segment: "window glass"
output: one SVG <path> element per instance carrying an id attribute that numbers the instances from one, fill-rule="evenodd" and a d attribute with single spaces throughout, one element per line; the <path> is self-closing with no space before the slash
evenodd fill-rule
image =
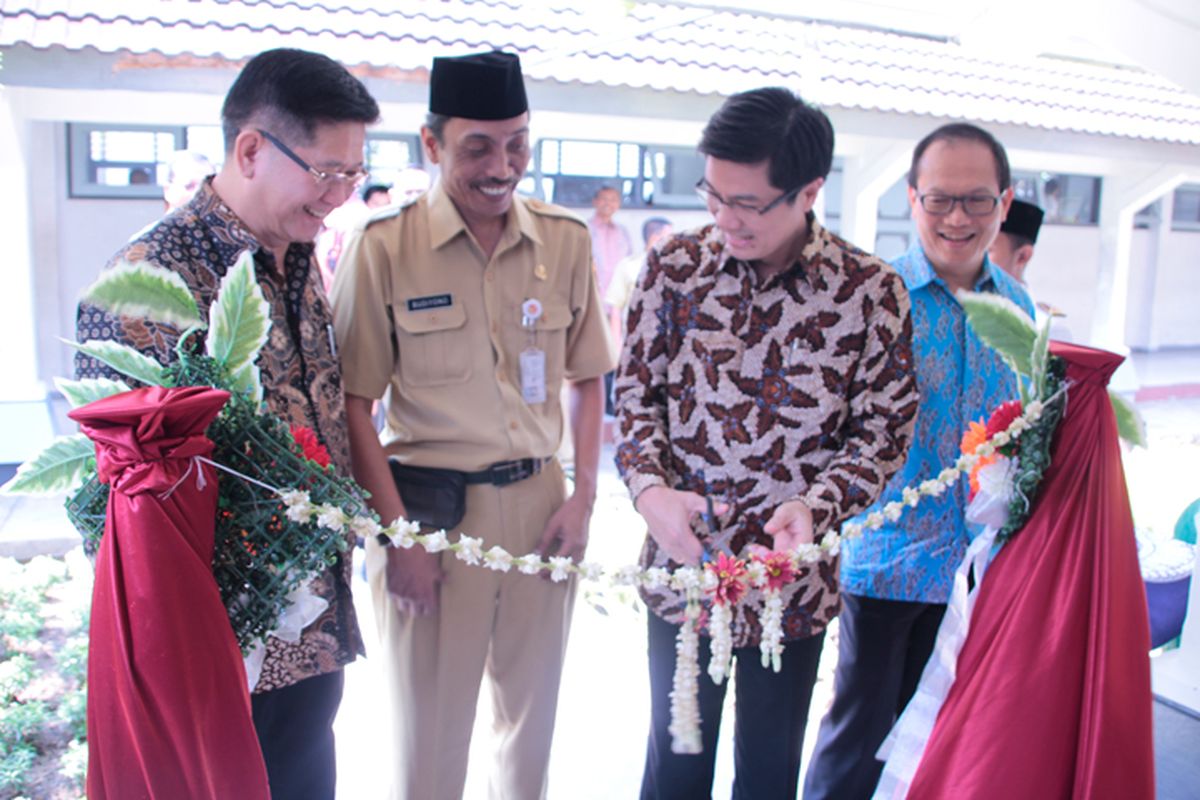
<path id="1" fill-rule="evenodd" d="M 1036 204 L 1045 211 L 1043 224 L 1096 225 L 1098 220 L 1101 185 L 1101 178 L 1091 176 L 1044 172 L 1014 172 L 1013 177 L 1015 197 Z"/>
<path id="2" fill-rule="evenodd" d="M 636 143 L 554 139 L 543 139 L 538 142 L 532 171 L 537 177 L 530 184 L 533 192 L 545 200 L 572 207 L 589 207 L 596 192 L 603 187 L 616 188 L 622 195 L 622 206 L 629 208 L 701 208 L 702 204 L 694 191 L 694 185 L 703 173 L 703 161 L 693 148 L 646 145 Z"/>
<path id="3" fill-rule="evenodd" d="M 183 128 L 146 126 L 106 126 L 86 124 L 68 124 L 68 153 L 71 197 L 161 198 L 161 185 L 167 181 L 167 165 L 173 153 L 184 146 L 185 134 Z"/>

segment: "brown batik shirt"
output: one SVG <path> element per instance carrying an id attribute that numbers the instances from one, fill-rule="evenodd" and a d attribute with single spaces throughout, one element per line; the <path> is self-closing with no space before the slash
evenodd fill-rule
<path id="1" fill-rule="evenodd" d="M 684 490 L 730 503 L 730 512 L 717 522 L 734 553 L 746 557 L 748 544 L 773 545 L 763 528 L 780 503 L 801 500 L 811 509 L 816 540 L 871 504 L 905 458 L 918 405 L 912 360 L 909 298 L 900 278 L 885 262 L 856 248 L 822 228 L 809 213 L 809 239 L 796 263 L 762 282 L 751 265 L 730 256 L 715 225 L 676 235 L 651 254 L 631 301 L 626 341 L 615 385 L 620 430 L 616 461 L 633 499 L 652 485 Z M 784 590 L 783 636 L 786 641 L 818 634 L 840 610 L 837 556 L 801 566 L 798 580 Z M 762 595 L 755 589 L 740 601 L 733 614 L 733 643 L 736 648 L 759 644 Z M 672 623 L 682 622 L 683 596 L 670 588 L 641 590 L 648 609 Z M 641 566 L 676 567 L 648 535 L 641 554 Z M 707 549 L 712 536 L 698 521 L 693 528 Z"/>
<path id="2" fill-rule="evenodd" d="M 187 205 L 171 213 L 121 250 L 111 261 L 149 262 L 176 272 L 193 292 L 202 317 L 206 319 L 222 278 L 245 250 L 253 251 L 258 284 L 268 304 L 271 327 L 258 361 L 266 408 L 292 425 L 303 425 L 315 431 L 341 474 L 350 476 L 350 460 L 340 368 L 333 347 L 332 319 L 311 243 L 292 243 L 286 252 L 283 277 L 276 271 L 275 260 L 212 189 L 210 178 Z M 300 641 L 292 645 L 274 637 L 267 637 L 267 654 L 255 693 L 282 688 L 305 679 L 337 670 L 364 652 L 350 593 L 351 559 L 347 553 L 338 564 L 313 581 L 313 591 L 330 603 L 325 612 L 305 629 Z M 114 317 L 89 304 L 80 304 L 77 315 L 77 340 L 111 339 L 133 347 L 165 364 L 175 360 L 174 348 L 179 332 L 176 328 L 131 317 Z M 80 353 L 76 355 L 76 376 L 122 378 L 104 364 Z"/>

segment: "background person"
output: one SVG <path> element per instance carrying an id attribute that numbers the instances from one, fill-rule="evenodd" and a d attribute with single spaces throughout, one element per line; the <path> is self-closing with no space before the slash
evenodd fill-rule
<path id="1" fill-rule="evenodd" d="M 591 263 L 590 243 L 584 223 L 564 209 L 514 194 L 530 160 L 528 104 L 517 56 L 497 52 L 434 60 L 430 85 L 430 113 L 420 135 L 429 161 L 441 167 L 438 182 L 415 202 L 375 216 L 348 245 L 332 296 L 344 371 L 355 477 L 371 492 L 373 508 L 388 522 L 417 508 L 406 478 L 394 483 L 387 457 L 456 493 L 454 480 L 434 467 L 462 475 L 464 516 L 459 520 L 422 516 L 430 526 L 482 538 L 485 551 L 497 545 L 513 555 L 583 557 L 596 489 L 603 401 L 601 376 L 613 363 Z M 368 542 L 368 568 L 391 696 L 396 749 L 393 796 L 421 800 L 462 797 L 479 687 L 485 674 L 492 688 L 496 744 L 490 791 L 494 797 L 544 798 L 560 676 L 575 593 L 575 580 L 561 583 L 466 565 L 451 556 L 381 546 Z M 562 470 L 552 456 L 564 431 L 559 387 L 569 385 L 575 449 L 575 490 L 567 496 Z M 381 441 L 370 419 L 371 402 L 386 394 L 387 424 Z"/>
<path id="2" fill-rule="evenodd" d="M 988 251 L 990 259 L 1024 287 L 1026 283 L 1024 275 L 1026 267 L 1033 256 L 1038 235 L 1044 216 L 1043 210 L 1034 204 L 1014 198 L 1011 203 L 1007 215 L 1001 224 L 1000 230 Z"/>
<path id="3" fill-rule="evenodd" d="M 670 237 L 673 232 L 671 222 L 663 217 L 650 217 L 643 222 L 642 233 L 644 244 L 644 252 L 628 256 L 619 262 L 604 296 L 604 301 L 609 310 L 610 330 L 614 342 L 619 348 L 625 336 L 625 315 L 633 289 L 646 262 L 647 254 L 660 242 Z"/>

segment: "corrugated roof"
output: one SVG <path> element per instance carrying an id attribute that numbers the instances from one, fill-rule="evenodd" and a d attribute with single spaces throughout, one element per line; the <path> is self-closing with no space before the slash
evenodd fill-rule
<path id="1" fill-rule="evenodd" d="M 26 43 L 35 48 L 95 49 L 105 53 L 183 55 L 239 61 L 270 47 L 291 46 L 320 51 L 348 65 L 420 71 L 435 56 L 496 47 L 520 52 L 529 79 L 722 95 L 771 83 L 792 85 L 812 101 L 828 106 L 961 118 L 1058 130 L 1200 144 L 1200 99 L 1167 80 L 1142 70 L 1044 57 L 1011 60 L 974 54 L 956 41 L 738 11 L 649 3 L 482 0 L 111 0 L 0 0 L 0 46 Z"/>

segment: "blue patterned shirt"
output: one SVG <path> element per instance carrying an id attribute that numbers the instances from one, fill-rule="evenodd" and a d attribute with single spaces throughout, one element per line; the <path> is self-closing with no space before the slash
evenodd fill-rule
<path id="1" fill-rule="evenodd" d="M 904 467 L 892 477 L 875 505 L 859 518 L 893 500 L 899 500 L 903 488 L 933 477 L 958 458 L 961 438 L 970 421 L 986 419 L 998 404 L 1019 396 L 1012 370 L 970 330 L 964 311 L 917 244 L 891 263 L 903 280 L 911 297 L 913 328 L 913 351 L 920 400 L 914 437 Z M 954 573 L 964 555 L 972 535 L 964 516 L 970 487 L 964 478 L 939 497 L 924 497 L 916 508 L 908 509 L 898 522 L 864 533 L 860 539 L 843 542 L 841 572 L 843 592 L 883 599 L 943 603 L 949 598 Z M 1034 309 L 1028 294 L 1006 273 L 987 259 L 974 291 L 991 291 L 1014 301 L 1033 317 Z"/>

